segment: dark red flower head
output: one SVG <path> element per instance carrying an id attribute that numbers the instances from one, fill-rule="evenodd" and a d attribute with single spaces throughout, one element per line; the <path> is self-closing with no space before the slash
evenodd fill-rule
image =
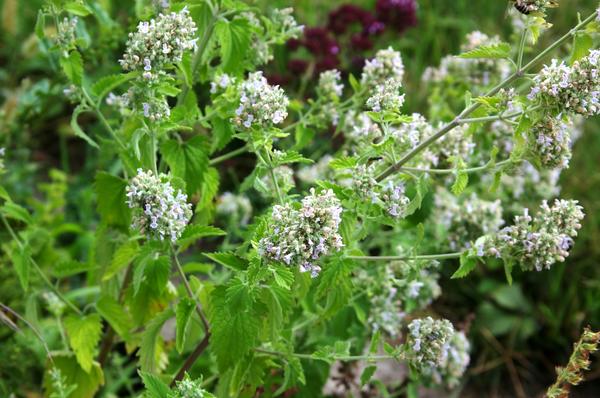
<path id="1" fill-rule="evenodd" d="M 417 18 L 416 13 L 417 5 L 415 0 L 377 0 L 376 7 L 376 14 L 378 19 L 386 23 L 386 25 L 394 29 L 399 32 L 402 32 L 408 28 L 417 25 Z"/>

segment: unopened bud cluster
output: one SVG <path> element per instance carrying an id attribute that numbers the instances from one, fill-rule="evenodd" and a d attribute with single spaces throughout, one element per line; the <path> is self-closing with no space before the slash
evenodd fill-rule
<path id="1" fill-rule="evenodd" d="M 533 126 L 527 133 L 528 137 L 529 157 L 533 163 L 542 167 L 550 169 L 557 168 L 562 169 L 568 167 L 571 156 L 571 141 L 568 127 L 563 121 L 558 118 L 547 117 L 541 120 Z"/>
<path id="2" fill-rule="evenodd" d="M 404 74 L 404 65 L 400 53 L 390 47 L 387 49 L 379 50 L 373 59 L 366 61 L 361 78 L 361 84 L 366 88 L 368 92 L 372 92 L 376 87 L 385 85 L 387 80 L 394 80 L 397 87 L 400 87 Z"/>
<path id="3" fill-rule="evenodd" d="M 404 94 L 400 95 L 399 92 L 402 85 L 400 80 L 393 78 L 384 80 L 383 84 L 376 85 L 371 92 L 369 97 L 366 102 L 367 107 L 375 112 L 390 111 L 396 111 L 398 113 L 404 102 Z"/>
<path id="4" fill-rule="evenodd" d="M 138 173 L 131 181 L 126 189 L 127 203 L 133 210 L 132 227 L 153 238 L 162 240 L 166 238 L 174 242 L 181 236 L 192 215 L 191 204 L 187 203 L 187 195 L 173 188 L 168 180 L 168 176 L 163 174 L 156 176 L 150 171 L 144 171 L 138 168 Z"/>
<path id="5" fill-rule="evenodd" d="M 442 367 L 448 361 L 448 353 L 450 342 L 455 332 L 453 325 L 447 319 L 435 320 L 430 317 L 419 319 L 414 319 L 408 326 L 408 333 L 406 343 L 406 349 L 407 359 L 412 368 L 416 369 L 420 373 L 425 373 L 433 369 Z"/>
<path id="6" fill-rule="evenodd" d="M 250 73 L 247 79 L 240 86 L 240 93 L 239 106 L 235 112 L 234 123 L 239 127 L 248 129 L 252 127 L 263 127 L 273 124 L 280 124 L 287 116 L 287 109 L 289 100 L 284 91 L 278 86 L 270 86 L 260 70 L 259 72 Z"/>
<path id="7" fill-rule="evenodd" d="M 423 139 L 433 135 L 435 132 L 433 127 L 421 114 L 413 113 L 410 122 L 400 124 L 389 129 L 391 135 L 401 150 L 412 149 L 419 145 L 419 144 Z"/>
<path id="8" fill-rule="evenodd" d="M 62 22 L 59 22 L 57 28 L 57 33 L 56 42 L 58 46 L 65 50 L 69 49 L 74 45 L 76 38 L 76 30 L 78 22 L 78 17 L 73 17 L 69 18 L 65 17 Z"/>
<path id="9" fill-rule="evenodd" d="M 189 15 L 189 11 L 185 8 L 177 13 L 159 14 L 157 18 L 139 23 L 136 32 L 130 33 L 125 52 L 120 62 L 124 70 L 137 71 L 142 71 L 144 78 L 151 79 L 171 65 L 180 62 L 185 52 L 196 48 L 196 39 L 195 34 L 197 30 L 195 23 Z"/>
<path id="10" fill-rule="evenodd" d="M 534 84 L 528 96 L 530 100 L 538 101 L 543 107 L 556 109 L 560 112 L 580 114 L 586 116 L 593 116 L 600 113 L 600 50 L 591 50 L 587 56 L 577 61 L 571 67 L 554 59 L 550 65 L 546 65 L 534 79 Z"/>
<path id="11" fill-rule="evenodd" d="M 314 263 L 323 256 L 335 251 L 339 251 L 343 246 L 342 238 L 338 231 L 341 220 L 342 208 L 339 201 L 331 190 L 318 194 L 311 188 L 310 195 L 303 198 L 299 208 L 289 203 L 274 206 L 267 235 L 260 240 L 258 249 L 261 256 L 273 260 L 278 261 L 290 266 L 298 266 L 301 272 L 310 272 L 314 278 L 319 274 L 320 267 Z"/>
<path id="12" fill-rule="evenodd" d="M 457 386 L 460 382 L 463 375 L 470 362 L 470 344 L 463 331 L 457 331 L 451 338 L 448 345 L 446 360 L 440 366 L 432 368 L 424 368 L 421 376 L 437 385 L 444 386 L 451 389 Z"/>
<path id="13" fill-rule="evenodd" d="M 371 119 L 366 112 L 357 113 L 352 110 L 346 113 L 343 123 L 343 130 L 346 137 L 351 142 L 360 146 L 363 144 L 369 144 L 374 142 L 378 138 L 382 136 L 382 132 L 379 126 L 371 120 Z"/>
<path id="14" fill-rule="evenodd" d="M 403 182 L 390 180 L 389 179 L 385 185 L 379 184 L 375 178 L 375 164 L 369 165 L 359 165 L 352 169 L 352 187 L 362 201 L 377 204 L 383 208 L 389 216 L 396 218 L 404 217 L 407 208 L 411 200 L 405 194 L 405 186 Z"/>
<path id="15" fill-rule="evenodd" d="M 318 82 L 317 91 L 320 97 L 325 98 L 332 100 L 336 100 L 340 98 L 343 92 L 344 86 L 341 81 L 341 76 L 340 71 L 333 69 L 335 70 L 328 70 L 320 73 Z"/>
<path id="16" fill-rule="evenodd" d="M 293 8 L 289 7 L 288 8 L 274 9 L 271 15 L 271 20 L 275 28 L 278 37 L 276 37 L 277 41 L 281 43 L 293 38 L 297 38 L 301 36 L 304 30 L 304 26 L 298 24 L 298 23 L 293 16 Z"/>
<path id="17" fill-rule="evenodd" d="M 214 398 L 214 395 L 202 388 L 202 379 L 193 380 L 186 374 L 183 380 L 178 381 L 173 389 L 165 398 Z"/>
<path id="18" fill-rule="evenodd" d="M 581 207 L 576 200 L 563 200 L 557 199 L 551 207 L 544 200 L 536 217 L 531 217 L 525 208 L 523 215 L 515 217 L 514 225 L 504 228 L 497 233 L 484 238 L 476 244 L 477 254 L 481 256 L 494 256 L 515 261 L 526 271 L 548 269 L 557 261 L 564 261 L 574 243 L 573 239 L 581 227 L 581 221 L 585 217 Z"/>

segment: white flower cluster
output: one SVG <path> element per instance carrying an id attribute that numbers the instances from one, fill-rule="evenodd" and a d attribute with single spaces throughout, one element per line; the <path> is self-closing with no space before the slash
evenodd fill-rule
<path id="1" fill-rule="evenodd" d="M 587 56 L 577 61 L 571 67 L 554 59 L 550 65 L 546 65 L 534 78 L 534 84 L 528 96 L 530 100 L 538 101 L 545 107 L 556 109 L 560 112 L 569 114 L 574 113 L 586 116 L 593 116 L 600 113 L 600 50 L 591 50 Z"/>
<path id="2" fill-rule="evenodd" d="M 511 198 L 518 199 L 524 197 L 529 200 L 534 199 L 547 199 L 560 195 L 559 177 L 561 173 L 561 169 L 541 170 L 537 170 L 531 163 L 524 161 L 521 166 L 514 175 L 507 174 L 503 174 L 501 178 L 501 185 L 504 191 L 508 193 Z M 493 176 L 487 176 L 483 178 L 490 178 Z"/>
<path id="3" fill-rule="evenodd" d="M 448 346 L 446 360 L 440 365 L 436 367 L 422 369 L 422 376 L 428 379 L 435 384 L 444 386 L 451 389 L 457 386 L 470 362 L 470 344 L 465 335 L 462 331 L 457 331 L 451 336 Z"/>
<path id="4" fill-rule="evenodd" d="M 469 85 L 476 89 L 488 86 L 495 82 L 505 78 L 509 75 L 511 70 L 509 61 L 502 59 L 488 59 L 460 58 L 453 56 L 445 56 L 441 61 L 438 68 L 428 67 L 425 71 L 422 78 L 424 82 L 431 83 L 438 83 L 447 82 L 452 84 L 456 83 Z M 466 42 L 460 47 L 463 53 L 473 50 L 480 46 L 498 44 L 501 40 L 498 36 L 491 37 L 479 31 L 470 32 L 466 37 Z"/>
<path id="5" fill-rule="evenodd" d="M 281 193 L 286 193 L 295 187 L 294 172 L 292 168 L 286 165 L 282 165 L 274 168 L 273 173 L 278 186 Z M 261 182 L 266 189 L 263 193 L 267 197 L 275 197 L 277 194 L 277 189 L 273 182 L 273 179 L 269 173 L 261 178 Z"/>
<path id="6" fill-rule="evenodd" d="M 357 113 L 353 110 L 349 110 L 346 114 L 343 121 L 343 129 L 345 137 L 354 144 L 363 145 L 361 144 L 371 143 L 383 135 L 379 126 L 373 122 L 366 112 Z"/>
<path id="7" fill-rule="evenodd" d="M 298 266 L 301 272 L 310 272 L 312 277 L 316 277 L 321 269 L 315 262 L 321 257 L 335 251 L 339 251 L 343 246 L 342 238 L 338 231 L 341 220 L 342 208 L 339 201 L 331 190 L 316 194 L 312 188 L 310 194 L 302 199 L 301 205 L 298 209 L 291 204 L 279 205 L 274 206 L 268 232 L 259 242 L 258 249 L 260 255 L 268 259 L 278 261 L 290 266 Z"/>
<path id="8" fill-rule="evenodd" d="M 344 87 L 343 83 L 341 81 L 341 76 L 340 71 L 334 69 L 321 72 L 319 76 L 318 83 L 316 90 L 320 97 L 326 98 L 332 100 L 336 100 L 342 96 Z"/>
<path id="9" fill-rule="evenodd" d="M 581 222 L 584 217 L 582 209 L 575 200 L 562 200 L 556 199 L 551 208 L 544 200 L 538 213 L 533 219 L 526 208 L 522 216 L 516 216 L 513 226 L 505 227 L 497 233 L 480 239 L 476 244 L 477 254 L 481 256 L 494 256 L 505 259 L 515 260 L 525 271 L 548 269 L 557 261 L 564 261 L 574 243 L 573 239 L 577 234 L 577 230 L 581 228 Z"/>
<path id="10" fill-rule="evenodd" d="M 44 292 L 42 295 L 43 299 L 45 300 L 48 311 L 57 317 L 61 317 L 64 312 L 66 308 L 66 304 L 53 292 Z"/>
<path id="11" fill-rule="evenodd" d="M 186 374 L 183 380 L 178 381 L 172 391 L 168 394 L 166 398 L 215 398 L 215 396 L 209 392 L 202 388 L 202 379 L 193 380 Z"/>
<path id="12" fill-rule="evenodd" d="M 420 114 L 414 112 L 411 116 L 412 120 L 410 122 L 401 124 L 393 127 L 389 129 L 389 133 L 394 139 L 396 143 L 401 149 L 401 150 L 412 149 L 419 145 L 423 138 L 427 138 L 435 133 L 433 126 Z"/>
<path id="13" fill-rule="evenodd" d="M 302 34 L 304 30 L 304 25 L 299 25 L 293 16 L 293 8 L 289 7 L 288 8 L 278 9 L 274 9 L 271 15 L 271 21 L 275 26 L 279 37 L 277 38 L 279 42 L 284 42 L 293 38 L 299 38 Z"/>
<path id="14" fill-rule="evenodd" d="M 408 326 L 409 331 L 406 342 L 406 350 L 407 358 L 412 368 L 416 369 L 419 373 L 429 374 L 435 369 L 443 368 L 448 362 L 450 343 L 453 337 L 456 332 L 452 324 L 447 319 L 435 320 L 430 317 L 419 319 L 414 319 Z"/>
<path id="15" fill-rule="evenodd" d="M 225 91 L 227 88 L 235 83 L 235 77 L 230 76 L 225 73 L 221 73 L 216 76 L 210 84 L 210 93 L 213 94 L 219 93 Z"/>
<path id="16" fill-rule="evenodd" d="M 529 155 L 530 160 L 535 164 L 545 168 L 551 169 L 556 168 L 562 169 L 568 167 L 571 156 L 571 141 L 568 127 L 563 121 L 558 118 L 547 117 L 541 120 L 529 129 L 527 136 Z"/>
<path id="17" fill-rule="evenodd" d="M 296 173 L 299 180 L 307 184 L 314 184 L 318 180 L 322 180 L 326 179 L 330 171 L 329 164 L 333 158 L 331 155 L 327 154 L 318 159 L 320 160 L 314 164 L 300 168 Z"/>
<path id="18" fill-rule="evenodd" d="M 187 203 L 187 196 L 179 190 L 175 191 L 168 180 L 168 176 L 163 174 L 156 176 L 150 171 L 146 172 L 138 168 L 138 173 L 131 181 L 127 187 L 127 203 L 133 210 L 132 227 L 156 239 L 164 240 L 166 236 L 174 243 L 181 235 L 192 215 L 191 204 Z"/>
<path id="19" fill-rule="evenodd" d="M 374 177 L 375 172 L 375 168 L 374 164 L 366 165 L 360 164 L 353 168 L 351 178 L 352 176 L 352 181 L 351 185 L 353 189 L 363 201 L 369 201 L 373 203 L 377 201 L 378 194 L 377 190 L 378 184 Z"/>
<path id="20" fill-rule="evenodd" d="M 284 91 L 278 86 L 270 86 L 260 70 L 249 74 L 248 79 L 241 83 L 239 105 L 235 112 L 236 115 L 234 121 L 237 126 L 248 129 L 252 127 L 263 127 L 269 124 L 278 124 L 284 121 L 287 116 L 287 108 L 289 104 L 289 100 Z"/>
<path id="21" fill-rule="evenodd" d="M 387 184 L 382 188 L 378 198 L 382 201 L 385 209 L 389 215 L 395 218 L 399 218 L 403 217 L 411 200 L 405 195 L 405 185 L 401 182 L 395 182 L 391 180 L 388 180 Z"/>
<path id="22" fill-rule="evenodd" d="M 126 114 L 129 110 L 134 113 L 144 117 L 153 122 L 157 122 L 169 118 L 171 111 L 165 96 L 150 96 L 141 86 L 135 85 L 128 89 L 128 91 L 121 95 L 116 95 L 112 92 L 108 94 L 106 101 L 107 105 L 114 107 L 120 112 Z"/>
<path id="23" fill-rule="evenodd" d="M 392 78 L 385 80 L 383 84 L 376 85 L 371 93 L 371 96 L 367 99 L 366 104 L 368 108 L 375 112 L 390 111 L 397 111 L 397 113 L 404 103 L 404 94 L 400 95 L 399 92 L 402 85 L 400 80 Z"/>
<path id="24" fill-rule="evenodd" d="M 159 14 L 157 18 L 139 23 L 136 32 L 130 33 L 125 54 L 119 62 L 125 70 L 136 70 L 143 71 L 144 78 L 151 79 L 170 65 L 180 62 L 185 51 L 196 49 L 196 39 L 195 35 L 197 28 L 188 11 L 185 7 L 179 13 Z"/>
<path id="25" fill-rule="evenodd" d="M 441 289 L 438 283 L 439 277 L 438 269 L 440 264 L 437 260 L 424 262 L 392 262 L 390 265 L 396 274 L 399 275 L 398 284 L 399 293 L 404 303 L 403 309 L 408 313 L 425 308 L 435 299 L 441 295 Z"/>
<path id="26" fill-rule="evenodd" d="M 447 234 L 448 243 L 451 250 L 457 250 L 470 247 L 470 242 L 483 235 L 489 234 L 497 232 L 504 223 L 502 216 L 503 210 L 500 200 L 488 201 L 481 199 L 474 193 L 462 200 L 444 189 L 438 189 L 435 198 L 435 209 L 432 216 L 444 231 L 439 234 Z"/>
<path id="27" fill-rule="evenodd" d="M 240 195 L 236 195 L 230 192 L 225 192 L 218 198 L 216 208 L 216 213 L 223 217 L 231 219 L 232 222 L 242 225 L 247 225 L 251 217 L 253 209 L 250 201 L 246 196 Z"/>
<path id="28" fill-rule="evenodd" d="M 473 141 L 473 136 L 468 133 L 469 125 L 460 125 L 444 135 L 428 148 L 423 151 L 422 158 L 427 161 L 436 166 L 443 160 L 446 161 L 453 158 L 469 159 L 474 152 L 475 144 Z M 442 124 L 438 125 L 441 129 Z"/>
<path id="29" fill-rule="evenodd" d="M 366 88 L 368 92 L 372 92 L 376 87 L 384 85 L 390 79 L 397 81 L 397 87 L 400 87 L 404 74 L 404 65 L 400 53 L 390 47 L 387 49 L 379 50 L 373 59 L 367 60 L 363 69 L 361 79 L 361 84 Z"/>

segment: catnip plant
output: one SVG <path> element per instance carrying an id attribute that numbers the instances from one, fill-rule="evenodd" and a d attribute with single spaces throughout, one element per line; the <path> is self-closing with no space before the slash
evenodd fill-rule
<path id="1" fill-rule="evenodd" d="M 393 47 L 376 50 L 357 76 L 332 69 L 321 71 L 297 96 L 270 81 L 265 70 L 283 44 L 303 34 L 291 8 L 262 11 L 239 0 L 140 1 L 136 20 L 120 26 L 122 54 L 100 69 L 81 39 L 85 26 L 104 23 L 108 15 L 100 3 L 51 0 L 39 10 L 36 34 L 65 85 L 64 95 L 73 103 L 71 129 L 99 158 L 94 184 L 97 218 L 88 224 L 90 245 L 79 257 L 64 250 L 48 268 L 34 233 L 41 227 L 61 222 L 52 218 L 52 209 L 35 210 L 14 202 L 3 187 L 0 218 L 12 241 L 2 246 L 12 259 L 22 289 L 29 293 L 34 277 L 62 340 L 48 351 L 44 387 L 52 397 L 91 397 L 104 386 L 106 372 L 123 356 L 133 363 L 149 397 L 278 396 L 317 396 L 335 390 L 338 395 L 350 394 L 331 377 L 343 363 L 359 363 L 362 375 L 350 383 L 376 397 L 399 386 L 377 383 L 379 368 L 390 362 L 404 366 L 405 380 L 397 380 L 414 392 L 420 386 L 450 389 L 459 387 L 470 362 L 469 330 L 461 319 L 446 320 L 427 309 L 442 293 L 439 282 L 446 267 L 453 270 L 452 278 L 465 278 L 481 269 L 503 267 L 508 284 L 526 272 L 542 272 L 567 258 L 584 220 L 584 210 L 575 199 L 558 198 L 557 177 L 569 164 L 581 119 L 600 114 L 600 51 L 592 47 L 599 28 L 599 10 L 574 22 L 572 29 L 544 49 L 536 43 L 541 30 L 548 28 L 545 9 L 556 6 L 555 1 L 515 1 L 512 18 L 519 18 L 514 44 L 478 31 L 468 34 L 458 56 L 449 56 L 425 71 L 421 81 L 429 95 L 429 114 L 409 113 L 404 85 L 406 59 Z M 232 162 L 243 157 L 252 167 L 234 184 L 229 183 Z M 58 175 L 48 194 L 63 199 L 68 180 Z M 86 294 L 67 294 L 71 283 L 90 285 Z M 312 140 L 318 133 L 339 144 L 316 147 Z M 558 58 L 558 50 L 573 40 L 571 59 Z M 82 123 L 83 116 L 99 121 L 95 130 Z M 0 170 L 6 174 L 1 158 L 10 155 L 10 147 L 0 149 Z M 524 197 L 538 201 L 536 211 L 525 206 Z M 433 198 L 434 211 L 424 212 L 426 198 Z M 459 112 L 455 93 L 466 93 Z"/>

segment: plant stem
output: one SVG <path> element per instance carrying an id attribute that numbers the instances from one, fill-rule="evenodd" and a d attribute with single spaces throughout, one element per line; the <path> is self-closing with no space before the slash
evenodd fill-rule
<path id="1" fill-rule="evenodd" d="M 275 188 L 277 197 L 280 204 L 283 204 L 283 198 L 274 170 L 272 159 L 270 153 L 270 149 L 266 149 L 265 153 L 266 153 L 268 163 L 269 173 L 270 175 Z"/>
<path id="2" fill-rule="evenodd" d="M 477 102 L 465 108 L 454 119 L 443 127 L 436 133 L 424 141 L 408 153 L 397 162 L 393 164 L 376 177 L 376 181 L 380 182 L 394 173 L 401 167 L 430 145 L 459 125 L 464 118 L 480 108 L 482 104 Z M 517 70 L 496 86 L 483 95 L 487 97 L 493 96 L 522 76 L 526 72 L 538 64 L 552 51 L 561 45 L 574 35 L 577 31 L 591 22 L 596 18 L 598 12 L 596 11 L 578 24 L 568 32 L 549 46 L 523 67 Z"/>
<path id="3" fill-rule="evenodd" d="M 171 250 L 177 270 L 188 295 L 196 304 L 196 310 L 201 320 L 205 330 L 207 336 L 209 332 L 209 324 L 207 319 L 203 311 L 202 306 L 200 302 L 196 297 L 189 283 L 181 265 L 178 259 L 177 252 L 171 243 Z"/>
<path id="4" fill-rule="evenodd" d="M 151 149 L 150 158 L 152 169 L 154 173 L 155 176 L 158 176 L 157 161 L 157 140 L 156 133 L 152 131 L 150 131 L 151 143 Z"/>
<path id="5" fill-rule="evenodd" d="M 331 359 L 342 361 L 352 361 L 365 360 L 370 361 L 392 359 L 398 358 L 391 355 L 372 355 L 366 354 L 368 355 L 342 356 L 335 356 Z M 291 356 L 302 359 L 315 360 L 321 360 L 323 359 L 315 357 L 311 354 L 291 353 L 285 353 L 276 351 L 272 351 L 258 348 L 255 348 L 254 351 L 264 354 L 274 356 L 284 357 Z"/>
<path id="6" fill-rule="evenodd" d="M 69 307 L 75 311 L 78 315 L 82 315 L 82 311 L 70 301 L 65 297 L 62 294 L 52 283 L 44 273 L 41 268 L 33 258 L 30 254 L 29 257 L 30 262 L 38 273 L 44 282 L 53 293 L 56 294 L 59 299 Z M 0 214 L 0 217 L 4 225 L 13 239 L 22 251 L 24 249 L 24 245 L 20 240 L 17 235 L 8 222 L 4 214 Z"/>
<path id="7" fill-rule="evenodd" d="M 82 91 L 86 100 L 88 101 L 89 105 L 105 128 L 110 134 L 117 143 L 122 150 L 125 150 L 126 148 L 125 144 L 123 143 L 114 130 L 110 125 L 98 106 L 92 99 L 86 89 L 82 85 Z"/>
<path id="8" fill-rule="evenodd" d="M 513 163 L 518 163 L 511 159 L 507 159 L 496 163 L 489 163 L 485 165 L 481 166 L 463 169 L 459 170 L 459 171 L 468 173 L 472 173 L 482 171 L 489 169 L 493 169 L 501 167 L 505 165 Z M 455 169 L 429 169 L 409 167 L 402 167 L 398 170 L 400 171 L 419 172 L 431 174 L 452 174 L 458 171 Z"/>
<path id="9" fill-rule="evenodd" d="M 526 112 L 524 111 L 520 111 L 504 115 L 502 114 L 495 115 L 483 117 L 471 118 L 465 118 L 460 120 L 459 123 L 460 124 L 478 123 L 485 122 L 500 120 L 505 120 L 514 118 L 520 116 Z"/>
<path id="10" fill-rule="evenodd" d="M 209 165 L 213 166 L 220 163 L 224 161 L 232 158 L 247 151 L 248 151 L 248 147 L 246 145 L 231 151 L 215 158 L 209 161 Z"/>
<path id="11" fill-rule="evenodd" d="M 196 310 L 202 322 L 205 331 L 205 335 L 196 348 L 188 357 L 171 382 L 171 387 L 173 387 L 177 381 L 182 379 L 185 374 L 193 365 L 197 359 L 208 346 L 210 337 L 211 336 L 209 323 L 204 313 L 200 302 L 196 297 L 191 288 L 180 263 L 177 256 L 177 252 L 171 243 L 171 249 L 175 264 L 189 297 L 196 303 Z"/>
<path id="12" fill-rule="evenodd" d="M 415 260 L 433 260 L 450 259 L 459 258 L 463 252 L 452 252 L 454 253 L 436 254 L 427 255 L 405 256 L 346 256 L 346 258 L 354 260 L 377 261 L 392 261 Z"/>

